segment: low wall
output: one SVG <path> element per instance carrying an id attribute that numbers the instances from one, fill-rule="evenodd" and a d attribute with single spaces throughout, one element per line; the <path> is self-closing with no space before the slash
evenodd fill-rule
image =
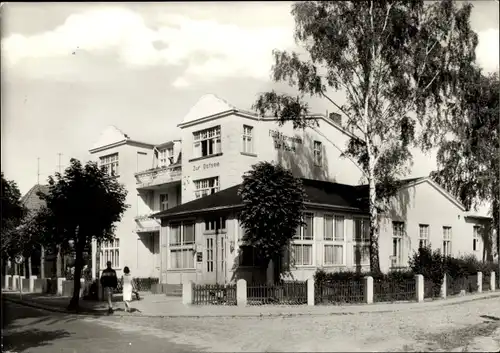
<path id="1" fill-rule="evenodd" d="M 65 296 L 71 296 L 73 295 L 74 287 L 74 280 L 64 280 L 62 283 L 62 295 Z M 80 284 L 81 284 L 80 291 L 80 298 L 82 298 L 85 287 L 85 282 L 82 278 Z"/>

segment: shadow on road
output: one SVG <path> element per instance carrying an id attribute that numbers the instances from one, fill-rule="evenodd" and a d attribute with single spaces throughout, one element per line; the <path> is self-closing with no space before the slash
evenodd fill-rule
<path id="1" fill-rule="evenodd" d="M 50 345 L 52 341 L 70 336 L 71 334 L 67 331 L 63 330 L 45 331 L 35 329 L 31 329 L 28 331 L 21 331 L 15 332 L 3 330 L 3 349 L 7 351 L 19 352 L 30 351 L 30 349 L 46 345 Z"/>

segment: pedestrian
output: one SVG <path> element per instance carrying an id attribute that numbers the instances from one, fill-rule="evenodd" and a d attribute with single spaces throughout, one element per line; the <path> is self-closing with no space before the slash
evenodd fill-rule
<path id="1" fill-rule="evenodd" d="M 125 306 L 125 310 L 128 312 L 132 311 L 131 310 L 130 303 L 132 300 L 132 293 L 136 291 L 133 278 L 128 267 L 126 266 L 125 265 L 123 272 L 124 274 L 122 278 L 123 286 L 123 299 Z"/>
<path id="2" fill-rule="evenodd" d="M 111 261 L 107 261 L 107 268 L 102 272 L 100 280 L 101 284 L 104 289 L 104 293 L 106 298 L 108 302 L 108 313 L 112 315 L 113 311 L 112 298 L 114 290 L 117 288 L 118 282 L 116 272 L 111 265 Z"/>

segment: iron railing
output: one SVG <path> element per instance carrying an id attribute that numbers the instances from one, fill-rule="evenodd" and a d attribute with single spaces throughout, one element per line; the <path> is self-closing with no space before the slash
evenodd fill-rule
<path id="1" fill-rule="evenodd" d="M 247 305 L 266 305 L 270 304 L 281 305 L 300 305 L 307 304 L 307 281 L 287 281 L 277 284 L 252 284 L 247 287 Z"/>
<path id="2" fill-rule="evenodd" d="M 406 301 L 416 300 L 416 283 L 415 279 L 405 279 L 401 280 L 374 280 L 373 287 L 373 298 L 374 302 L 383 302 Z"/>
<path id="3" fill-rule="evenodd" d="M 466 293 L 470 293 L 477 292 L 478 288 L 477 281 L 477 275 L 472 275 L 456 277 L 454 278 L 447 274 L 447 296 L 451 296 L 460 294 L 463 290 Z"/>
<path id="4" fill-rule="evenodd" d="M 217 285 L 195 285 L 193 288 L 193 304 L 198 305 L 237 305 L 236 294 L 236 284 L 222 285 Z"/>
<path id="5" fill-rule="evenodd" d="M 424 298 L 439 298 L 441 294 L 441 285 L 440 283 L 436 283 L 429 279 L 425 279 L 424 277 Z"/>
<path id="6" fill-rule="evenodd" d="M 340 280 L 324 283 L 316 283 L 315 288 L 315 304 L 335 304 L 356 303 L 360 303 L 364 302 L 365 292 L 364 280 Z"/>

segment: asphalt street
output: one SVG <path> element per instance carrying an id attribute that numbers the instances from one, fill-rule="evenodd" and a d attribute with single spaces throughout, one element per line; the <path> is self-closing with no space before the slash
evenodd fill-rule
<path id="1" fill-rule="evenodd" d="M 139 352 L 143 353 L 174 352 L 192 352 L 196 351 L 195 347 L 177 345 L 170 342 L 164 338 L 141 334 L 132 330 L 114 329 L 108 322 L 114 318 L 107 317 L 108 325 L 102 326 L 93 321 L 80 316 L 52 312 L 28 307 L 2 300 L 2 352 L 10 352 L 14 353 L 25 352 L 69 353 L 100 352 Z"/>

